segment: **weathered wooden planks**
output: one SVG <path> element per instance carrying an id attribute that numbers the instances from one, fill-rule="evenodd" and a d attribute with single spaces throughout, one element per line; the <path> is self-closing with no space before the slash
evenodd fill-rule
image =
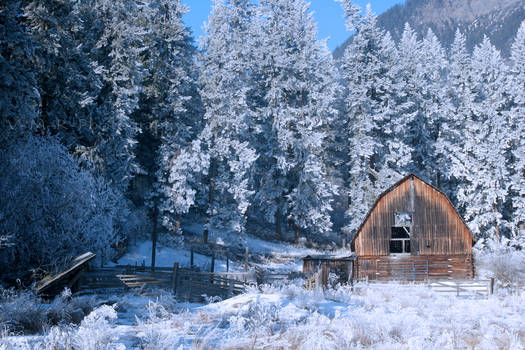
<path id="1" fill-rule="evenodd" d="M 378 256 L 358 257 L 355 277 L 360 279 L 379 280 L 392 280 L 396 279 L 405 280 L 410 280 L 412 276 L 416 275 L 414 280 L 437 279 L 460 279 L 473 278 L 475 274 L 472 255 L 458 255 L 454 256 L 410 256 L 402 257 Z M 424 266 L 428 266 L 425 271 Z"/>
<path id="2" fill-rule="evenodd" d="M 382 194 L 374 204 L 364 220 L 352 242 L 352 246 L 358 257 L 358 262 L 354 272 L 354 277 L 359 278 L 388 275 L 388 271 L 395 272 L 387 263 L 393 259 L 405 259 L 410 256 L 419 259 L 428 260 L 432 267 L 428 272 L 429 276 L 443 276 L 452 278 L 459 275 L 473 277 L 475 272 L 472 257 L 473 236 L 465 223 L 444 193 L 424 181 L 411 173 Z M 392 236 L 393 229 L 401 227 L 395 221 L 396 213 L 407 213 L 411 218 L 410 223 L 401 225 L 409 233 L 409 237 Z M 374 266 L 368 259 L 382 258 L 383 266 Z M 450 267 L 439 266 L 444 263 L 444 259 L 449 259 Z M 395 241 L 400 238 L 404 238 L 403 251 L 401 251 L 401 243 Z M 404 253 L 397 257 L 395 253 Z M 404 248 L 409 244 L 409 251 Z M 397 260 L 399 265 L 403 260 Z M 456 258 L 465 256 L 469 258 Z"/>

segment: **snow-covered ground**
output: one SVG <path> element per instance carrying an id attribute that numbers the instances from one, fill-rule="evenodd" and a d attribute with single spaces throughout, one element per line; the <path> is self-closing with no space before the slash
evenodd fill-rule
<path id="1" fill-rule="evenodd" d="M 357 284 L 354 288 L 342 286 L 327 290 L 307 290 L 303 288 L 304 281 L 298 279 L 278 286 L 251 287 L 246 293 L 223 301 L 210 299 L 208 304 L 195 304 L 179 302 L 170 294 L 159 291 L 144 296 L 140 290 L 117 296 L 107 295 L 98 296 L 95 304 L 99 306 L 78 325 L 63 325 L 49 328 L 43 335 L 22 336 L 0 330 L 0 350 L 23 349 L 83 350 L 116 349 L 294 349 L 525 349 L 525 292 L 510 294 L 508 290 L 501 289 L 494 295 L 483 298 L 472 298 L 438 294 L 426 285 L 372 284 Z M 301 256 L 323 253 L 290 245 L 267 242 L 251 236 L 243 236 L 244 242 L 252 253 L 267 257 L 262 266 L 280 271 L 294 271 L 300 269 Z M 160 247 L 157 253 L 157 265 L 170 266 L 176 261 L 183 266 L 189 264 L 189 252 L 181 248 Z M 150 264 L 151 242 L 141 242 L 119 260 L 118 264 Z M 204 268 L 210 263 L 211 258 L 195 253 L 195 264 Z M 216 260 L 217 270 L 225 270 L 225 261 Z M 230 263 L 231 270 L 244 268 L 242 263 Z M 209 236 L 215 240 L 221 239 L 220 234 L 213 233 Z M 338 255 L 345 255 L 346 251 L 337 251 Z"/>
<path id="2" fill-rule="evenodd" d="M 70 349 L 63 344 L 72 345 L 72 349 L 362 349 L 523 349 L 525 342 L 525 296 L 499 294 L 485 299 L 472 299 L 438 295 L 424 285 L 377 284 L 369 285 L 359 284 L 352 290 L 346 286 L 325 291 L 305 290 L 299 285 L 291 284 L 286 286 L 254 288 L 243 294 L 230 299 L 205 305 L 177 303 L 171 296 L 161 295 L 154 300 L 129 294 L 119 299 L 116 311 L 111 307 L 103 306 L 85 319 L 80 327 L 52 328 L 48 335 L 35 337 L 8 337 L 0 340 L 0 349 Z"/>
<path id="3" fill-rule="evenodd" d="M 216 230 L 210 230 L 209 237 L 210 242 L 225 244 L 231 244 L 232 240 L 237 243 L 242 242 L 242 247 L 248 247 L 249 253 L 252 255 L 256 254 L 261 262 L 258 265 L 263 268 L 274 271 L 284 272 L 299 271 L 302 269 L 302 258 L 307 255 L 323 254 L 324 253 L 314 249 L 310 249 L 290 244 L 273 242 L 266 241 L 248 234 L 240 236 L 231 232 L 228 233 Z M 176 261 L 181 266 L 190 266 L 190 251 L 186 248 L 181 248 L 163 247 L 160 243 L 157 248 L 156 257 L 156 266 L 160 266 L 171 267 Z M 118 260 L 117 264 L 124 265 L 140 265 L 144 263 L 148 267 L 151 263 L 151 241 L 143 241 L 130 248 L 130 251 Z M 211 264 L 211 257 L 194 253 L 194 264 L 206 270 Z M 215 271 L 226 271 L 226 261 L 223 259 L 215 259 Z M 230 261 L 230 271 L 241 271 L 244 267 L 244 263 L 236 263 Z M 202 226 L 196 224 L 185 228 L 189 231 L 196 233 L 202 232 Z M 225 241 L 226 237 L 230 237 L 230 241 Z"/>

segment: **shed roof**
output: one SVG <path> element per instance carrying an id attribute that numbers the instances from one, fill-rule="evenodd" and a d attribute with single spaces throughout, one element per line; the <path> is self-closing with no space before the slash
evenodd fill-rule
<path id="1" fill-rule="evenodd" d="M 353 260 L 356 258 L 355 254 L 351 254 L 353 255 L 342 256 L 334 255 L 309 255 L 303 258 L 303 260 L 341 260 L 339 261 Z"/>
<path id="2" fill-rule="evenodd" d="M 452 207 L 457 215 L 458 215 L 465 226 L 466 226 L 468 231 L 471 236 L 473 242 L 477 241 L 476 240 L 469 228 L 462 217 L 457 210 L 448 197 L 445 193 L 413 173 L 410 173 L 395 183 L 380 194 L 366 215 L 364 219 L 360 225 L 355 235 L 352 239 L 351 243 L 353 243 L 361 231 L 362 228 L 368 219 L 371 214 L 374 210 L 379 202 L 385 195 L 393 190 L 400 185 L 400 184 L 413 177 L 421 181 L 444 196 L 447 201 Z"/>

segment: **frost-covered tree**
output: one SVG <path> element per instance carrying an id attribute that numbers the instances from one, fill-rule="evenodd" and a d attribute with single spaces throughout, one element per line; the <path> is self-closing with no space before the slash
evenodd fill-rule
<path id="1" fill-rule="evenodd" d="M 255 151 L 251 145 L 251 140 L 255 135 L 253 115 L 248 103 L 251 86 L 252 56 L 253 42 L 251 38 L 251 24 L 253 17 L 253 6 L 249 0 L 218 0 L 214 3 L 206 30 L 206 35 L 201 44 L 203 52 L 199 62 L 200 68 L 200 91 L 205 109 L 205 126 L 201 136 L 203 151 L 208 153 L 210 162 L 207 171 L 208 196 L 207 203 L 208 225 L 231 228 L 238 231 L 244 231 L 246 219 L 246 213 L 252 197 L 250 169 L 257 157 Z"/>
<path id="2" fill-rule="evenodd" d="M 441 187 L 441 172 L 438 164 L 436 152 L 436 145 L 443 121 L 443 109 L 446 99 L 444 75 L 444 71 L 446 66 L 445 52 L 435 34 L 429 29 L 426 35 L 421 42 L 421 53 L 419 57 L 418 71 L 415 82 L 411 83 L 416 86 L 418 94 L 412 98 L 419 99 L 419 112 L 416 117 L 411 128 L 411 134 L 408 142 L 413 149 L 413 153 L 412 157 L 415 164 L 415 171 L 431 180 L 439 187 Z"/>
<path id="3" fill-rule="evenodd" d="M 510 77 L 508 81 L 508 92 L 513 100 L 513 105 L 510 116 L 511 134 L 511 144 L 513 155 L 513 162 L 511 171 L 512 177 L 512 200 L 513 210 L 511 219 L 513 223 L 513 230 L 517 232 L 519 225 L 525 224 L 525 124 L 525 22 L 523 22 L 518 31 L 511 50 L 511 62 Z"/>
<path id="4" fill-rule="evenodd" d="M 492 46 L 487 37 L 474 50 L 472 61 L 472 80 L 474 96 L 471 119 L 466 120 L 463 136 L 465 140 L 460 151 L 463 156 L 455 159 L 457 163 L 452 165 L 458 169 L 453 171 L 461 180 L 457 195 L 458 202 L 465 211 L 465 217 L 472 231 L 479 236 L 494 236 L 499 237 L 501 226 L 505 224 L 505 208 L 508 202 L 509 186 L 509 168 L 508 155 L 510 143 L 509 115 L 508 110 L 508 98 L 506 92 L 506 67 L 501 58 L 499 51 Z"/>
<path id="5" fill-rule="evenodd" d="M 187 10 L 179 1 L 165 0 L 154 0 L 142 9 L 144 22 L 142 26 L 148 30 L 143 39 L 148 49 L 139 56 L 144 72 L 138 110 L 134 114 L 134 119 L 141 128 L 141 133 L 138 137 L 137 158 L 142 171 L 137 180 L 143 183 L 145 178 L 151 184 L 141 196 L 142 200 L 146 199 L 152 214 L 153 224 L 152 237 L 155 245 L 157 233 L 157 221 L 161 222 L 166 229 L 176 232 L 178 225 L 178 214 L 186 213 L 194 201 L 193 195 L 194 189 L 189 183 L 180 180 L 195 177 L 196 183 L 199 168 L 196 164 L 186 165 L 188 160 L 185 156 L 191 148 L 191 143 L 201 129 L 202 120 L 199 95 L 196 83 L 197 73 L 195 62 L 196 51 L 188 28 L 185 27 L 182 17 Z"/>
<path id="6" fill-rule="evenodd" d="M 48 138 L 31 137 L 10 145 L 9 149 L 0 155 L 0 189 L 2 193 L 0 200 L 0 236 L 10 236 L 12 245 L 4 249 L 0 255 L 0 270 L 6 274 L 13 272 L 26 272 L 31 268 L 60 262 L 90 250 L 97 253 L 102 249 L 109 246 L 118 236 L 115 227 L 117 202 L 123 199 L 100 177 L 95 177 L 88 171 L 80 167 L 78 163 L 56 139 Z"/>
<path id="7" fill-rule="evenodd" d="M 402 123 L 407 121 L 396 119 L 395 98 L 395 87 L 397 51 L 389 34 L 377 27 L 377 18 L 369 6 L 364 16 L 354 14 L 356 7 L 347 1 L 342 3 L 352 11 L 346 13 L 348 30 L 355 29 L 356 33 L 344 54 L 341 64 L 346 91 L 345 100 L 346 142 L 348 142 L 348 166 L 349 171 L 347 184 L 349 199 L 349 207 L 347 213 L 349 220 L 346 230 L 352 233 L 357 229 L 376 197 L 393 182 L 397 181 L 404 173 L 404 169 L 410 161 L 410 149 L 404 144 L 407 126 Z"/>
<path id="8" fill-rule="evenodd" d="M 139 108 L 139 97 L 142 90 L 142 82 L 145 72 L 139 57 L 148 49 L 144 38 L 148 30 L 146 20 L 147 16 L 145 7 L 132 0 L 94 0 L 93 5 L 97 11 L 97 17 L 102 21 L 101 25 L 103 30 L 96 44 L 98 63 L 102 74 L 103 82 L 101 93 L 98 97 L 99 108 L 106 117 L 103 126 L 99 132 L 97 142 L 91 146 L 90 152 L 85 153 L 94 155 L 93 163 L 101 168 L 106 177 L 123 193 L 127 190 L 130 180 L 138 171 L 135 156 L 136 136 L 139 131 L 137 124 L 132 118 L 133 113 Z"/>
<path id="9" fill-rule="evenodd" d="M 475 112 L 475 95 L 471 64 L 471 55 L 467 52 L 465 35 L 457 30 L 450 51 L 447 69 L 446 97 L 441 106 L 443 117 L 441 128 L 435 147 L 438 166 L 446 180 L 440 187 L 445 190 L 454 201 L 457 194 L 457 187 L 466 170 L 464 166 L 467 161 L 464 149 L 466 139 L 465 132 L 472 120 Z"/>
<path id="10" fill-rule="evenodd" d="M 416 33 L 407 23 L 399 43 L 399 62 L 397 68 L 397 120 L 394 124 L 404 129 L 404 141 L 411 151 L 411 159 L 406 170 L 417 173 L 421 176 L 430 180 L 437 178 L 435 143 L 438 137 L 441 121 L 441 106 L 444 99 L 442 75 L 445 64 L 444 52 L 436 37 L 430 30 L 422 41 L 418 40 Z"/>
<path id="11" fill-rule="evenodd" d="M 255 75 L 259 85 L 257 109 L 262 130 L 261 137 L 257 142 L 258 155 L 257 172 L 258 183 L 256 201 L 268 221 L 276 224 L 276 232 L 280 235 L 281 216 L 285 215 L 294 224 L 297 240 L 301 229 L 313 232 L 325 232 L 331 229 L 331 201 L 336 188 L 328 174 L 324 151 L 331 121 L 336 113 L 334 107 L 339 88 L 333 61 L 324 41 L 317 41 L 317 28 L 306 2 L 302 0 L 264 0 L 259 3 L 257 20 L 257 71 Z"/>
<path id="12" fill-rule="evenodd" d="M 35 56 L 34 42 L 24 29 L 20 16 L 21 10 L 19 1 L 0 2 L 0 130 L 0 150 L 15 139 L 36 129 L 39 116 L 38 112 L 39 102 L 38 86 L 36 81 L 34 60 Z"/>

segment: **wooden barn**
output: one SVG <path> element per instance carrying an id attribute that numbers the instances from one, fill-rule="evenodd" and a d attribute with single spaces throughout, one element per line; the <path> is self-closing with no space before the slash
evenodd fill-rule
<path id="1" fill-rule="evenodd" d="M 353 270 L 354 278 L 374 280 L 397 280 L 458 279 L 473 278 L 475 273 L 473 261 L 472 248 L 474 241 L 473 235 L 446 195 L 414 174 L 409 174 L 380 195 L 368 213 L 351 242 L 352 249 L 357 255 L 356 265 Z"/>

